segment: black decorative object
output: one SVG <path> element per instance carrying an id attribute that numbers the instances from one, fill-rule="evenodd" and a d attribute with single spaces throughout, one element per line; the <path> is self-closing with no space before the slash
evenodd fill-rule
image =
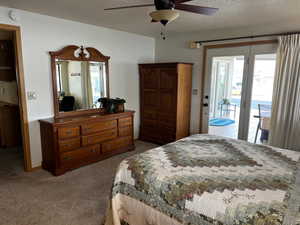
<path id="1" fill-rule="evenodd" d="M 73 96 L 64 96 L 62 100 L 59 105 L 59 110 L 63 112 L 69 112 L 74 110 L 75 101 L 75 97 Z"/>
<path id="2" fill-rule="evenodd" d="M 105 110 L 105 112 L 108 113 L 118 113 L 123 112 L 125 111 L 124 107 L 124 103 L 126 103 L 127 102 L 123 99 L 118 98 L 114 99 L 108 98 L 102 98 L 98 99 L 98 101 L 100 104 L 100 108 L 106 109 Z"/>

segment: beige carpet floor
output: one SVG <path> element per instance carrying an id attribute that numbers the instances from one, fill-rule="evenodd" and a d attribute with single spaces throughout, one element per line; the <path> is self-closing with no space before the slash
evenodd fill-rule
<path id="1" fill-rule="evenodd" d="M 111 158 L 67 173 L 56 178 L 46 171 L 42 170 L 30 173 L 23 172 L 22 163 L 22 156 L 17 149 L 4 150 L 0 148 L 0 225 L 99 225 L 105 212 L 106 205 L 116 168 L 123 159 L 134 154 L 143 152 L 157 146 L 153 144 L 137 141 L 135 151 L 119 155 Z"/>

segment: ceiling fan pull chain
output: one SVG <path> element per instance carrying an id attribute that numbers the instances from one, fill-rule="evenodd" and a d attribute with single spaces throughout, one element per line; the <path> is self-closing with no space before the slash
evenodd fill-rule
<path id="1" fill-rule="evenodd" d="M 166 30 L 166 26 L 162 26 L 161 29 L 161 33 L 160 34 L 162 39 L 165 40 L 166 40 L 167 36 L 166 38 L 166 32 L 167 34 Z"/>

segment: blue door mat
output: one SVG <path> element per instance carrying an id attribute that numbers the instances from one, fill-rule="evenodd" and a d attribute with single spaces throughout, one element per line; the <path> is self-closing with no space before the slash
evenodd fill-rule
<path id="1" fill-rule="evenodd" d="M 209 122 L 209 126 L 227 126 L 235 123 L 235 121 L 230 119 L 222 118 L 213 118 L 215 119 L 210 119 Z"/>

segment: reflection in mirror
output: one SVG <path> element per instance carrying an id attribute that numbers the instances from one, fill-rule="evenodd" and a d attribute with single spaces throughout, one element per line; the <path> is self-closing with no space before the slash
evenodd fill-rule
<path id="1" fill-rule="evenodd" d="M 99 107 L 98 98 L 108 97 L 107 82 L 105 62 L 78 61 L 66 60 L 62 60 L 56 59 L 57 93 L 58 91 L 59 111 L 62 112 L 67 112 L 77 110 L 83 110 L 97 108 Z"/>

